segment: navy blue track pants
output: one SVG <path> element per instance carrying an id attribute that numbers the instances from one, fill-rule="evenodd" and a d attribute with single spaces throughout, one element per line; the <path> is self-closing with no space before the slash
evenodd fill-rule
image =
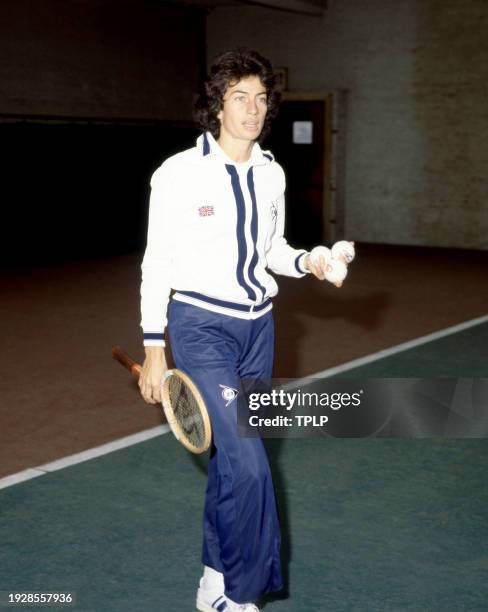
<path id="1" fill-rule="evenodd" d="M 173 299 L 169 304 L 168 325 L 172 353 L 177 367 L 189 375 L 201 391 L 208 407 L 212 428 L 212 438 L 203 522 L 203 540 L 202 563 L 224 574 L 225 594 L 238 604 L 253 601 L 267 592 L 280 590 L 282 586 L 280 555 L 280 531 L 270 467 L 261 437 L 240 437 L 237 432 L 237 401 L 225 389 L 233 389 L 242 394 L 241 379 L 271 379 L 274 347 L 274 325 L 272 311 L 252 321 L 220 314 Z"/>

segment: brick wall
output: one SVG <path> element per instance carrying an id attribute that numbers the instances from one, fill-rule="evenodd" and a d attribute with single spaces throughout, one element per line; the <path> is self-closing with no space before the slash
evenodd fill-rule
<path id="1" fill-rule="evenodd" d="M 272 59 L 275 65 L 289 66 L 290 88 L 295 91 L 326 91 L 337 88 L 348 89 L 346 192 L 346 233 L 348 238 L 380 243 L 441 246 L 488 249 L 488 114 L 486 108 L 488 73 L 488 3 L 482 0 L 394 0 L 329 0 L 327 12 L 321 17 L 309 17 L 253 6 L 217 8 L 207 18 L 207 49 L 209 59 L 220 51 L 239 45 L 253 46 Z M 239 23 L 239 28 L 229 28 L 229 23 Z"/>

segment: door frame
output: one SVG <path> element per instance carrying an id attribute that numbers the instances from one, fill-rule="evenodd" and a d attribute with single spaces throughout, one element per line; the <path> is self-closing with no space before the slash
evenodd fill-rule
<path id="1" fill-rule="evenodd" d="M 323 239 L 325 243 L 332 243 L 345 238 L 345 130 L 347 90 L 337 90 L 322 92 L 294 92 L 286 91 L 282 92 L 282 101 L 316 101 L 323 102 L 325 119 L 324 124 L 325 131 L 324 136 L 325 149 L 324 154 L 323 183 L 323 224 L 324 232 Z"/>

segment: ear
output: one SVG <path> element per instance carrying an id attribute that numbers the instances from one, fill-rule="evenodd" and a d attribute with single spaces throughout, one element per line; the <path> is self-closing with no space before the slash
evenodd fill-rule
<path id="1" fill-rule="evenodd" d="M 220 122 L 222 123 L 223 111 L 224 110 L 220 110 L 218 114 L 216 115 Z"/>

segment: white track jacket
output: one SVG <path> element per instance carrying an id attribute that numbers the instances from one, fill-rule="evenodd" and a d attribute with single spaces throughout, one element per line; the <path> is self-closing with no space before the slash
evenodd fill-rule
<path id="1" fill-rule="evenodd" d="M 278 293 L 277 283 L 267 271 L 298 278 L 305 275 L 303 260 L 307 252 L 292 248 L 284 238 L 285 210 L 284 200 L 285 176 L 281 167 L 269 152 L 262 151 L 258 143 L 254 143 L 250 159 L 243 163 L 236 163 L 227 156 L 208 131 L 196 140 L 196 146 L 168 158 L 152 175 L 147 245 L 142 264 L 141 308 L 144 345 L 164 345 L 164 331 L 167 321 L 166 313 L 171 289 L 176 291 L 173 298 L 231 316 L 253 319 L 263 315 L 272 308 L 270 299 Z"/>

